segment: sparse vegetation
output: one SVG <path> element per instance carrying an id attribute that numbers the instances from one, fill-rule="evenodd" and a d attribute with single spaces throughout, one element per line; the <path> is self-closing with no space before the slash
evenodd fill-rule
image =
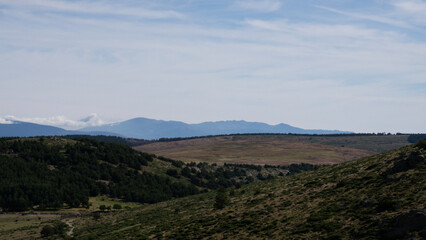
<path id="1" fill-rule="evenodd" d="M 192 162 L 201 162 L 216 163 L 221 165 L 225 163 L 244 164 L 273 165 L 288 165 L 293 163 L 328 164 L 339 163 L 364 157 L 373 155 L 379 152 L 384 152 L 410 144 L 407 139 L 409 135 L 377 135 L 373 134 L 335 135 L 306 135 L 262 134 L 243 134 L 239 135 L 233 135 L 205 137 L 181 139 L 167 139 L 156 142 L 148 143 L 135 147 L 135 149 L 160 155 L 174 159 L 181 160 L 187 163 Z"/>

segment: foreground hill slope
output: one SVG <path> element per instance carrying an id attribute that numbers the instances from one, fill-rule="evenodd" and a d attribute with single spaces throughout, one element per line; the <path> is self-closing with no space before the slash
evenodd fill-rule
<path id="1" fill-rule="evenodd" d="M 424 239 L 426 235 L 425 225 L 426 221 L 425 205 L 426 201 L 426 166 L 425 162 L 426 142 L 420 144 L 412 145 L 393 151 L 336 165 L 326 166 L 316 170 L 282 178 L 246 185 L 238 189 L 230 189 L 230 202 L 224 209 L 215 209 L 215 193 L 212 192 L 145 206 L 136 210 L 104 215 L 97 221 L 90 218 L 76 219 L 74 235 L 77 239 L 116 239 L 133 238 L 142 239 L 146 238 L 167 239 L 365 239 Z"/>
<path id="2" fill-rule="evenodd" d="M 201 161 L 215 163 L 232 163 L 269 164 L 284 165 L 294 163 L 328 164 L 339 163 L 364 157 L 373 155 L 376 153 L 398 148 L 409 144 L 407 139 L 409 135 L 347 135 L 326 136 L 282 135 L 274 135 L 270 134 L 264 135 L 259 134 L 257 135 L 243 135 L 215 136 L 211 137 L 163 141 L 150 143 L 135 147 L 138 150 L 152 153 L 187 162 L 195 161 L 196 162 Z"/>

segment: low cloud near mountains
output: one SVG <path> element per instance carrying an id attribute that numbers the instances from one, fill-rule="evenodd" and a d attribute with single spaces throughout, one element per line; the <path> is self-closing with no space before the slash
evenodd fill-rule
<path id="1" fill-rule="evenodd" d="M 77 120 L 73 120 L 68 118 L 64 116 L 42 117 L 24 117 L 8 116 L 0 117 L 0 124 L 12 124 L 16 121 L 35 123 L 45 125 L 55 126 L 69 130 L 74 130 L 86 127 L 94 126 L 98 126 L 106 123 L 101 119 L 99 117 L 96 113 L 93 113 L 88 116 L 84 118 Z"/>

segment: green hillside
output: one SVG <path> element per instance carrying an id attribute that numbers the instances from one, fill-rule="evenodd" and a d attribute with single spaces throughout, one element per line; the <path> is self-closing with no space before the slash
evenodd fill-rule
<path id="1" fill-rule="evenodd" d="M 239 186 L 243 184 L 313 169 L 316 167 L 308 164 L 291 165 L 283 167 L 244 165 L 228 165 L 220 166 L 201 163 L 186 163 L 137 151 L 127 146 L 119 144 L 102 142 L 91 139 L 84 139 L 76 140 L 52 137 L 48 138 L 8 138 L 0 139 L 0 209 L 5 212 L 9 212 L 33 210 L 52 210 L 66 208 L 90 208 L 89 198 L 102 195 L 129 202 L 152 203 L 199 193 L 223 187 Z"/>
<path id="2" fill-rule="evenodd" d="M 123 239 L 127 238 L 142 239 L 146 238 L 163 239 L 401 239 L 424 239 L 426 235 L 425 225 L 426 221 L 425 205 L 426 201 L 426 166 L 425 162 L 426 143 L 412 145 L 393 151 L 341 164 L 322 167 L 316 170 L 290 176 L 228 189 L 229 202 L 222 210 L 214 207 L 217 196 L 215 192 L 211 192 L 141 207 L 135 210 L 102 215 L 97 221 L 90 217 L 76 219 L 74 235 L 77 239 Z"/>
<path id="3" fill-rule="evenodd" d="M 3 211 L 23 211 L 35 208 L 40 209 L 59 209 L 65 207 L 88 207 L 89 196 L 108 195 L 115 198 L 121 198 L 127 201 L 146 202 L 157 202 L 176 197 L 180 197 L 200 192 L 195 186 L 176 181 L 167 176 L 163 176 L 146 171 L 142 171 L 144 167 L 154 160 L 153 156 L 145 153 L 137 152 L 128 147 L 117 144 L 100 142 L 86 139 L 76 141 L 57 138 L 30 138 L 26 139 L 3 139 L 0 143 L 0 176 L 0 206 Z"/>

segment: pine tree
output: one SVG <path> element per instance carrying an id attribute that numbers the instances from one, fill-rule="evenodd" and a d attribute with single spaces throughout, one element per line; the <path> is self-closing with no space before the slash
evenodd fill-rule
<path id="1" fill-rule="evenodd" d="M 216 195 L 214 207 L 217 209 L 222 209 L 227 205 L 229 204 L 229 198 L 228 193 L 225 188 L 219 188 Z"/>

